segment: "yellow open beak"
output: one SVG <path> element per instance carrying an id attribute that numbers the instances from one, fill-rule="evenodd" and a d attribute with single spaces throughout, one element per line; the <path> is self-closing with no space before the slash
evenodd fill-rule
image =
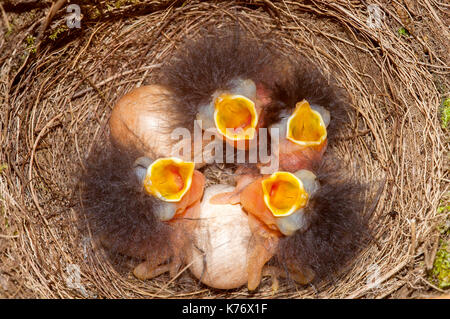
<path id="1" fill-rule="evenodd" d="M 241 140 L 250 140 L 254 138 L 256 128 L 258 121 L 258 114 L 257 114 L 254 102 L 246 97 L 241 95 L 226 94 L 222 94 L 214 101 L 215 107 L 214 120 L 218 132 L 227 138 L 234 141 Z"/>
<path id="2" fill-rule="evenodd" d="M 286 138 L 291 141 L 299 145 L 308 146 L 320 145 L 327 139 L 327 133 L 326 126 L 319 112 L 312 110 L 309 104 L 306 100 L 296 103 L 296 109 L 292 115 L 288 120 L 287 125 L 287 133 Z"/>
<path id="3" fill-rule="evenodd" d="M 262 185 L 264 197 L 264 201 L 266 205 L 275 217 L 289 216 L 297 210 L 306 206 L 308 195 L 304 188 L 302 181 L 292 173 L 286 172 L 277 172 L 262 181 Z"/>
<path id="4" fill-rule="evenodd" d="M 190 188 L 194 171 L 195 164 L 192 162 L 185 162 L 180 159 L 173 157 L 161 158 L 155 161 L 148 167 L 146 176 L 143 183 L 146 192 L 166 202 L 179 202 Z"/>

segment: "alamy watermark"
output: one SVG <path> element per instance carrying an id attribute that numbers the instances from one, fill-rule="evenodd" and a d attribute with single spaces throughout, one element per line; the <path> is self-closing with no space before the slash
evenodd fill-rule
<path id="1" fill-rule="evenodd" d="M 366 280 L 366 285 L 371 289 L 376 289 L 380 287 L 381 283 L 380 268 L 378 264 L 372 264 L 368 266 L 368 270 L 369 274 Z"/>
<path id="2" fill-rule="evenodd" d="M 384 12 L 378 5 L 374 4 L 367 5 L 368 17 L 366 21 L 367 26 L 372 29 L 380 29 L 382 26 L 385 17 L 385 13 Z"/>
<path id="3" fill-rule="evenodd" d="M 95 295 L 90 294 L 85 288 L 83 284 L 81 284 L 81 273 L 80 268 L 78 265 L 74 264 L 68 264 L 66 268 L 66 273 L 67 275 L 66 280 L 66 284 L 68 288 L 74 289 L 79 291 L 83 296 L 87 298 L 90 297 L 94 297 L 95 299 Z"/>
<path id="4" fill-rule="evenodd" d="M 66 18 L 66 24 L 69 29 L 76 28 L 81 28 L 81 9 L 79 5 L 74 4 L 70 4 L 66 9 L 66 12 L 69 13 Z"/>

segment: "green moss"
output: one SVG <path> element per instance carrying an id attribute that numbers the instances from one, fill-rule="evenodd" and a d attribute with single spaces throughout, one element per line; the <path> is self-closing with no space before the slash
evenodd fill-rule
<path id="1" fill-rule="evenodd" d="M 137 0 L 116 0 L 114 6 L 118 9 L 122 7 L 122 6 L 131 5 L 129 4 L 133 5 L 137 4 L 141 1 Z"/>
<path id="2" fill-rule="evenodd" d="M 440 249 L 437 251 L 435 260 L 433 265 L 433 269 L 431 271 L 431 280 L 435 282 L 438 286 L 438 287 L 442 289 L 450 287 L 450 251 L 449 242 L 441 240 L 440 245 Z"/>
<path id="3" fill-rule="evenodd" d="M 35 37 L 31 35 L 28 35 L 26 39 L 26 43 L 29 45 L 34 45 L 35 41 Z"/>
<path id="4" fill-rule="evenodd" d="M 445 129 L 447 128 L 450 121 L 450 98 L 447 98 L 443 100 L 441 108 L 441 125 L 443 129 Z"/>
<path id="5" fill-rule="evenodd" d="M 36 53 L 36 49 L 35 42 L 36 38 L 34 36 L 30 35 L 28 35 L 25 40 L 25 41 L 27 45 L 27 50 L 32 53 Z"/>
<path id="6" fill-rule="evenodd" d="M 58 38 L 59 34 L 63 33 L 68 28 L 62 27 L 58 27 L 49 37 L 50 39 L 54 41 Z"/>
<path id="7" fill-rule="evenodd" d="M 402 27 L 398 30 L 398 34 L 401 36 L 409 37 L 408 36 L 410 35 L 408 31 L 403 27 Z"/>
<path id="8" fill-rule="evenodd" d="M 13 28 L 10 26 L 5 34 L 5 38 L 9 37 L 13 32 Z"/>
<path id="9" fill-rule="evenodd" d="M 118 0 L 117 2 L 116 0 L 115 7 L 118 8 L 119 8 L 127 3 L 127 1 L 125 0 Z"/>
<path id="10" fill-rule="evenodd" d="M 1 164 L 0 165 L 0 174 L 2 174 L 4 170 L 6 170 L 8 167 L 9 166 L 5 163 Z"/>
<path id="11" fill-rule="evenodd" d="M 450 211 L 450 205 L 445 205 L 447 206 L 442 206 L 438 207 L 437 212 L 439 214 L 446 213 Z"/>
<path id="12" fill-rule="evenodd" d="M 106 3 L 106 11 L 108 12 L 112 11 L 116 8 L 115 5 L 112 5 L 108 3 Z"/>
<path id="13" fill-rule="evenodd" d="M 437 229 L 441 235 L 446 236 L 446 235 L 450 235 L 450 229 L 447 223 L 446 224 L 440 225 L 437 227 Z"/>
<path id="14" fill-rule="evenodd" d="M 95 7 L 96 8 L 92 8 L 94 9 L 90 11 L 90 18 L 92 19 L 96 19 L 100 17 L 102 15 L 100 10 L 99 9 Z"/>

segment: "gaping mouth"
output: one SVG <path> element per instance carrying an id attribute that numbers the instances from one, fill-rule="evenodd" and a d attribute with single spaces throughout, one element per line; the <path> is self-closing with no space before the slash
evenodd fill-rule
<path id="1" fill-rule="evenodd" d="M 304 188 L 302 181 L 293 174 L 288 172 L 277 172 L 262 181 L 262 186 L 265 204 L 275 217 L 281 217 L 290 215 L 300 208 L 305 207 L 308 199 L 308 195 Z"/>
<path id="2" fill-rule="evenodd" d="M 192 162 L 186 162 L 174 157 L 170 157 L 168 158 L 161 158 L 155 161 L 148 167 L 146 176 L 143 183 L 146 191 L 150 194 L 166 202 L 179 202 L 190 188 L 194 171 L 195 164 Z"/>
<path id="3" fill-rule="evenodd" d="M 254 102 L 246 97 L 241 95 L 222 94 L 214 100 L 215 107 L 214 120 L 218 132 L 227 138 L 234 141 L 241 140 L 249 140 L 254 139 L 256 127 L 258 122 L 258 117 Z"/>
<path id="4" fill-rule="evenodd" d="M 327 130 L 322 117 L 319 112 L 312 110 L 309 104 L 306 100 L 304 100 L 296 104 L 296 109 L 292 115 L 288 120 L 287 125 L 287 133 L 286 138 L 291 141 L 299 145 L 308 146 L 320 145 L 327 139 Z"/>

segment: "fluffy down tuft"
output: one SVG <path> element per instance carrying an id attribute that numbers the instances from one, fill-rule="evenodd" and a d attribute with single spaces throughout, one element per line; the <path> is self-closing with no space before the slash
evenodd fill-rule
<path id="1" fill-rule="evenodd" d="M 139 155 L 131 152 L 122 150 L 108 143 L 96 145 L 85 163 L 86 170 L 81 173 L 80 182 L 82 205 L 81 213 L 82 220 L 86 219 L 95 239 L 99 240 L 109 251 L 113 258 L 123 255 L 140 259 L 149 259 L 170 249 L 168 238 L 170 227 L 157 219 L 152 211 L 161 203 L 143 192 L 132 169 L 134 161 Z"/>
<path id="2" fill-rule="evenodd" d="M 322 167 L 317 174 L 322 187 L 313 195 L 308 205 L 307 213 L 310 217 L 310 227 L 304 232 L 297 232 L 293 236 L 283 238 L 280 242 L 277 258 L 283 268 L 308 269 L 314 270 L 316 282 L 327 279 L 331 279 L 351 261 L 371 240 L 371 230 L 369 226 L 369 214 L 364 214 L 365 201 L 364 196 L 368 187 L 353 180 L 340 177 L 328 167 L 325 171 Z"/>
<path id="3" fill-rule="evenodd" d="M 223 29 L 213 28 L 203 29 L 196 38 L 186 40 L 171 59 L 160 70 L 161 77 L 158 82 L 169 87 L 175 96 L 175 104 L 179 111 L 179 120 L 177 124 L 182 127 L 192 128 L 199 107 L 210 102 L 215 90 L 227 90 L 233 88 L 233 80 L 239 79 L 250 79 L 257 83 L 265 83 L 267 79 L 273 79 L 276 70 L 270 68 L 277 52 L 267 41 L 261 41 L 265 36 L 255 37 L 237 26 L 232 26 Z"/>

